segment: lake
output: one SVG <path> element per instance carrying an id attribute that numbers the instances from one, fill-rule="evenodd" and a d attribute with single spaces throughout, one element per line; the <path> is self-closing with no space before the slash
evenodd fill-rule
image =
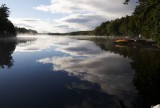
<path id="1" fill-rule="evenodd" d="M 42 35 L 36 36 L 25 36 L 21 35 L 16 38 L 0 39 L 0 108 L 149 108 L 160 103 L 160 51 L 159 49 L 146 46 L 137 46 L 115 45 L 112 40 L 105 37 L 73 37 L 65 36 L 67 37 Z"/>

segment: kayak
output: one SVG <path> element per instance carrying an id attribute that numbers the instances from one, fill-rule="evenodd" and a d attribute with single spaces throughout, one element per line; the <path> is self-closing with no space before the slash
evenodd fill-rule
<path id="1" fill-rule="evenodd" d="M 128 40 L 124 39 L 118 39 L 113 42 L 117 43 L 128 43 Z"/>

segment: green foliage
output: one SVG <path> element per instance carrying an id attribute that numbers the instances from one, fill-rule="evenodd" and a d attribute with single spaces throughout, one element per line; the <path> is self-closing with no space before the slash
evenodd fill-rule
<path id="1" fill-rule="evenodd" d="M 146 38 L 150 38 L 156 41 L 160 47 L 160 13 L 159 15 L 160 9 L 160 4 L 159 0 L 139 0 L 139 4 L 136 8 L 133 14 L 134 20 L 136 21 L 135 23 L 135 27 L 133 28 L 137 29 L 137 30 L 142 36 Z M 127 3 L 131 0 L 127 0 L 125 2 Z"/>
<path id="2" fill-rule="evenodd" d="M 159 0 L 139 0 L 138 3 L 137 8 L 136 6 L 135 10 L 131 16 L 122 17 L 121 19 L 117 19 L 110 21 L 104 22 L 99 26 L 95 28 L 95 35 L 99 35 L 114 36 L 138 36 L 138 34 L 140 34 L 145 38 L 149 38 L 155 40 L 159 46 L 160 48 L 160 13 L 159 15 L 160 9 L 160 4 Z M 125 0 L 124 4 L 128 4 L 130 0 Z"/>
<path id="3" fill-rule="evenodd" d="M 9 14 L 10 12 L 8 6 L 7 8 L 5 4 L 4 4 L 0 6 L 0 35 L 1 37 L 12 36 L 16 36 L 16 32 L 14 28 L 14 26 L 10 20 L 8 20 Z"/>
<path id="4" fill-rule="evenodd" d="M 95 35 L 99 35 L 114 36 L 125 36 L 132 35 L 130 36 L 138 35 L 138 31 L 135 29 L 134 29 L 136 25 L 134 24 L 135 22 L 133 18 L 133 16 L 125 16 L 127 17 L 123 17 L 120 19 L 116 19 L 111 21 L 103 22 L 100 26 L 96 27 L 95 31 Z"/>

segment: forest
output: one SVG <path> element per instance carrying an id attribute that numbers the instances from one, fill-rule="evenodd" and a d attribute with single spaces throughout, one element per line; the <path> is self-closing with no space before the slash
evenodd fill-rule
<path id="1" fill-rule="evenodd" d="M 155 40 L 160 46 L 160 13 L 159 15 L 160 9 L 160 4 L 159 0 L 139 0 L 138 3 L 138 4 L 135 9 L 135 10 L 131 16 L 121 17 L 123 18 L 113 20 L 111 21 L 103 22 L 100 26 L 96 27 L 94 31 L 92 32 L 96 35 L 116 36 L 138 36 L 139 34 L 143 36 L 141 37 L 148 38 Z M 126 5 L 128 4 L 130 0 L 126 0 L 124 4 Z"/>

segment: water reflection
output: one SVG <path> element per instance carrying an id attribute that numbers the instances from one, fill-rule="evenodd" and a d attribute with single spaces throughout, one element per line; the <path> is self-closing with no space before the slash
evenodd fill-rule
<path id="1" fill-rule="evenodd" d="M 1 85 L 0 94 L 0 107 L 35 108 L 35 107 L 42 108 L 112 108 L 150 108 L 151 105 L 155 105 L 159 103 L 159 96 L 160 68 L 160 53 L 158 49 L 147 48 L 139 46 L 140 47 L 130 46 L 119 46 L 113 44 L 112 41 L 105 38 L 94 38 L 87 40 L 78 40 L 66 37 L 50 37 L 44 36 L 32 40 L 19 38 L 18 41 L 14 41 L 6 43 L 0 41 L 0 60 L 6 59 L 13 64 L 14 60 L 14 67 L 9 70 L 1 69 L 0 72 L 0 87 Z M 8 63 L 0 61 L 3 67 L 7 67 Z"/>
<path id="2" fill-rule="evenodd" d="M 149 106 L 151 105 L 155 105 L 160 103 L 160 70 L 160 51 L 152 49 L 143 49 L 135 51 L 138 53 L 132 57 L 133 61 L 134 62 L 131 62 L 132 67 L 136 72 L 134 78 L 134 83 L 136 87 L 142 95 L 146 102 Z"/>
<path id="3" fill-rule="evenodd" d="M 17 43 L 18 44 L 20 44 L 33 41 L 34 40 L 36 39 L 34 38 L 18 38 L 12 37 L 10 38 L 0 39 L 0 68 L 10 68 L 14 65 L 14 61 L 12 55 L 13 52 L 15 51 Z"/>
<path id="4" fill-rule="evenodd" d="M 108 51 L 121 54 L 122 55 L 125 57 L 128 57 L 133 61 L 129 63 L 135 71 L 133 82 L 137 89 L 140 93 L 145 101 L 145 103 L 146 107 L 150 108 L 151 105 L 156 105 L 160 103 L 160 82 L 160 50 L 155 48 L 152 48 L 144 46 L 129 46 L 119 47 L 115 46 L 107 39 L 108 40 L 94 39 L 90 39 L 93 41 L 102 48 Z"/>
<path id="5" fill-rule="evenodd" d="M 75 76 L 83 80 L 98 84 L 100 86 L 100 90 L 107 94 L 116 96 L 116 100 L 117 99 L 122 101 L 125 107 L 136 107 L 149 108 L 153 105 L 160 103 L 159 99 L 160 95 L 159 90 L 160 92 L 159 82 L 160 84 L 160 53 L 159 49 L 156 49 L 144 46 L 128 46 L 114 45 L 110 39 L 92 38 L 91 41 L 81 40 L 70 41 L 66 46 L 61 45 L 56 49 L 68 54 L 70 56 L 62 57 L 48 57 L 37 61 L 46 64 L 53 64 L 53 71 L 66 71 L 71 76 Z M 84 89 L 86 86 L 81 85 L 76 87 L 77 83 L 70 87 L 78 88 L 82 87 Z M 135 86 L 138 91 L 135 90 Z M 143 103 L 141 97 L 142 95 Z M 100 50 L 98 46 L 100 46 Z M 93 41 L 94 43 L 90 42 Z"/>
<path id="6" fill-rule="evenodd" d="M 45 64 L 53 64 L 53 71 L 64 71 L 68 72 L 68 75 L 76 77 L 82 80 L 91 82 L 94 84 L 98 84 L 100 87 L 99 92 L 103 94 L 103 96 L 105 92 L 109 97 L 112 97 L 107 99 L 108 100 L 114 104 L 114 106 L 109 106 L 108 104 L 108 108 L 116 107 L 117 108 L 123 103 L 123 106 L 127 107 L 131 107 L 138 106 L 136 102 L 141 100 L 137 100 L 138 94 L 134 87 L 132 82 L 133 76 L 133 69 L 132 71 L 130 64 L 129 66 L 130 59 L 127 58 L 125 59 L 121 56 L 118 54 L 111 53 L 100 49 L 100 47 L 96 46 L 93 42 L 84 40 L 77 40 L 69 39 L 72 40 L 64 43 L 68 44 L 64 47 L 62 42 L 59 42 L 59 46 L 56 50 L 62 51 L 64 53 L 68 54 L 68 56 L 62 57 L 49 57 L 42 59 L 36 61 Z M 74 84 L 69 84 L 69 88 L 74 88 L 82 90 L 87 89 L 91 86 L 86 85 L 88 86 L 72 83 Z"/>
<path id="7" fill-rule="evenodd" d="M 44 36 L 42 35 L 38 35 L 34 38 L 31 39 L 34 40 L 35 40 L 36 37 L 36 41 L 32 41 L 32 43 L 27 43 L 18 45 L 16 48 L 15 52 L 25 52 L 23 53 L 29 52 L 33 52 L 37 53 L 35 52 L 40 52 L 46 50 L 50 49 L 48 48 L 54 49 L 58 44 L 59 43 L 61 42 L 65 45 L 64 41 L 65 43 L 68 39 L 69 40 L 71 39 L 60 37 L 53 37 L 45 35 Z"/>
<path id="8" fill-rule="evenodd" d="M 11 55 L 15 49 L 16 46 L 15 43 L 11 42 L 0 42 L 0 68 L 6 68 L 4 67 L 9 68 L 11 68 L 13 65 L 14 61 Z"/>

